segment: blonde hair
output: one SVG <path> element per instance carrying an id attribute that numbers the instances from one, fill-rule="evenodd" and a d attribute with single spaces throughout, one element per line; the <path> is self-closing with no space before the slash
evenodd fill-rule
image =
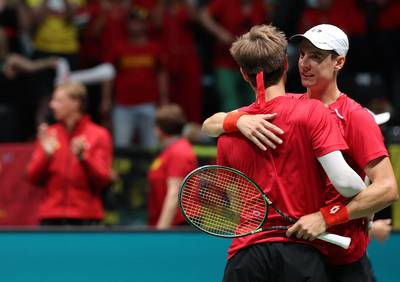
<path id="1" fill-rule="evenodd" d="M 287 42 L 285 35 L 275 27 L 271 25 L 258 25 L 251 28 L 251 30 L 237 39 L 232 45 L 230 49 L 230 53 L 241 68 L 249 77 L 253 86 L 255 86 L 256 74 L 260 71 L 264 71 L 264 79 L 266 86 L 274 85 L 278 82 L 284 73 L 286 60 Z"/>
<path id="2" fill-rule="evenodd" d="M 78 100 L 80 103 L 80 109 L 82 113 L 87 111 L 87 92 L 86 88 L 83 84 L 75 82 L 66 82 L 57 86 L 57 90 L 63 90 L 71 99 Z"/>

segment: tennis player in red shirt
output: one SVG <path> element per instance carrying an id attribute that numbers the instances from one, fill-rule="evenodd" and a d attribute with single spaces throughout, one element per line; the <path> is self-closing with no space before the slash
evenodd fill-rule
<path id="1" fill-rule="evenodd" d="M 320 25 L 311 29 L 302 35 L 296 36 L 300 42 L 300 51 L 299 66 L 302 82 L 308 90 L 306 94 L 292 96 L 304 101 L 311 98 L 321 100 L 336 117 L 342 133 L 349 147 L 345 152 L 346 161 L 364 178 L 366 174 L 373 184 L 358 195 L 346 206 L 350 219 L 356 219 L 344 224 L 338 224 L 323 218 L 321 213 L 315 213 L 300 219 L 288 232 L 289 236 L 296 233 L 297 237 L 313 239 L 327 228 L 331 232 L 352 237 L 352 243 L 347 251 L 329 245 L 328 260 L 334 265 L 332 273 L 334 281 L 370 281 L 370 273 L 365 253 L 368 242 L 366 227 L 367 222 L 364 217 L 389 205 L 398 197 L 395 177 L 381 133 L 371 114 L 337 88 L 336 78 L 338 71 L 343 67 L 348 48 L 348 42 L 346 34 L 335 26 L 329 25 Z M 275 144 L 282 140 L 273 134 L 281 130 L 265 120 L 275 116 L 266 115 L 262 116 L 242 116 L 237 124 L 242 133 L 263 150 L 267 147 L 276 148 Z M 219 131 L 223 132 L 222 124 L 225 114 L 218 113 L 207 121 L 203 128 L 214 135 L 218 135 Z M 340 196 L 332 187 L 328 180 L 328 191 L 325 195 L 325 204 L 339 203 L 342 208 L 348 201 Z"/>
<path id="2" fill-rule="evenodd" d="M 359 192 L 365 185 L 359 176 L 347 165 L 340 151 L 347 148 L 333 115 L 327 111 L 319 100 L 302 100 L 286 95 L 284 86 L 287 69 L 287 59 L 286 54 L 287 42 L 283 33 L 271 26 L 255 26 L 234 42 L 230 50 L 232 55 L 238 64 L 245 80 L 250 84 L 257 94 L 256 102 L 247 107 L 241 112 L 236 112 L 225 118 L 223 126 L 226 133 L 218 139 L 217 163 L 240 170 L 253 179 L 282 211 L 296 218 L 320 210 L 324 205 L 325 180 L 320 171 L 320 163 L 335 187 L 349 196 Z M 228 252 L 229 260 L 225 270 L 224 281 L 330 281 L 321 252 L 326 253 L 324 245 L 318 240 L 308 241 L 286 236 L 283 231 L 270 231 L 233 239 Z M 285 131 L 285 142 L 274 151 L 269 150 L 262 152 L 252 143 L 236 131 L 236 124 L 241 115 L 248 113 L 261 114 L 270 112 L 278 113 L 274 123 Z M 284 225 L 283 219 L 271 210 L 266 225 Z M 338 213 L 331 216 L 342 218 L 341 212 L 347 210 L 341 209 Z"/>
<path id="3" fill-rule="evenodd" d="M 186 118 L 182 109 L 176 104 L 168 104 L 159 108 L 156 113 L 156 132 L 164 151 L 153 161 L 148 173 L 148 177 L 150 188 L 148 200 L 149 224 L 159 229 L 167 229 L 179 225 L 186 225 L 186 221 L 178 207 L 178 193 L 180 185 L 183 179 L 187 174 L 198 166 L 197 162 L 197 158 L 189 141 L 181 135 L 184 126 L 186 122 Z"/>

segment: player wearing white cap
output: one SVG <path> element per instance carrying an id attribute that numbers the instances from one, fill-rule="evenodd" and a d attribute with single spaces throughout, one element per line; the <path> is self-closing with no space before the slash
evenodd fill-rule
<path id="1" fill-rule="evenodd" d="M 337 118 L 342 133 L 349 147 L 345 153 L 347 162 L 363 177 L 367 176 L 373 182 L 370 186 L 361 192 L 349 202 L 338 194 L 327 180 L 327 186 L 331 187 L 325 198 L 326 207 L 315 213 L 303 217 L 287 231 L 287 236 L 295 235 L 300 238 L 313 240 L 316 236 L 327 230 L 333 233 L 352 237 L 352 244 L 348 250 L 343 250 L 330 246 L 328 257 L 333 267 L 332 275 L 333 281 L 372 281 L 365 253 L 368 242 L 367 227 L 368 222 L 365 217 L 393 203 L 398 197 L 396 181 L 381 132 L 372 115 L 360 105 L 339 90 L 337 84 L 337 75 L 344 65 L 349 45 L 346 34 L 342 30 L 332 25 L 324 24 L 313 27 L 305 33 L 293 36 L 292 40 L 298 43 L 300 54 L 298 64 L 302 83 L 307 89 L 307 93 L 295 96 L 301 99 L 320 99 Z M 237 122 L 237 128 L 247 137 L 262 149 L 266 151 L 266 146 L 273 148 L 282 141 L 277 135 L 281 130 L 266 120 L 274 117 L 270 115 L 242 115 Z M 210 135 L 217 136 L 223 132 L 223 122 L 227 114 L 223 113 L 218 113 L 206 120 L 203 125 L 204 131 Z"/>
<path id="2" fill-rule="evenodd" d="M 333 25 L 327 24 L 321 24 L 310 29 L 303 34 L 298 34 L 291 37 L 291 40 L 295 41 L 296 40 L 300 41 L 305 38 L 309 40 L 313 45 L 319 49 L 329 51 L 334 51 L 337 55 L 346 56 L 349 48 L 349 43 L 347 35 L 339 28 Z"/>

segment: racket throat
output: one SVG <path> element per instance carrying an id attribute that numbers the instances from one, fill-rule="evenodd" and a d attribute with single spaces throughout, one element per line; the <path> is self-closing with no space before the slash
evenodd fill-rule
<path id="1" fill-rule="evenodd" d="M 263 228 L 259 227 L 261 228 L 258 228 L 250 232 L 250 234 L 253 234 L 263 231 Z"/>

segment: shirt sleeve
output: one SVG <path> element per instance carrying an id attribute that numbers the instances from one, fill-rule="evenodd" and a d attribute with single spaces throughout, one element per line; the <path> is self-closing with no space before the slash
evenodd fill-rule
<path id="1" fill-rule="evenodd" d="M 250 115 L 254 114 L 259 114 L 260 110 L 259 106 L 254 102 L 253 103 L 247 106 L 243 106 L 243 107 L 237 109 L 238 112 L 244 112 Z"/>
<path id="2" fill-rule="evenodd" d="M 346 129 L 346 141 L 349 146 L 349 154 L 361 168 L 365 168 L 368 163 L 378 158 L 388 156 L 388 152 L 385 145 L 381 131 L 371 114 L 364 109 L 359 109 L 351 113 L 348 122 L 348 126 Z"/>
<path id="3" fill-rule="evenodd" d="M 341 150 L 346 150 L 348 147 L 340 131 L 336 117 L 319 101 L 314 100 L 312 104 L 307 120 L 305 120 L 308 129 L 308 133 L 311 139 L 313 149 L 315 153 L 316 157 L 320 157 L 334 151 Z"/>
<path id="4" fill-rule="evenodd" d="M 224 135 L 220 135 L 222 136 L 218 137 L 217 146 L 217 153 L 216 164 L 219 165 L 227 165 L 226 161 L 225 152 L 224 148 L 227 147 L 223 145 L 223 143 Z"/>

